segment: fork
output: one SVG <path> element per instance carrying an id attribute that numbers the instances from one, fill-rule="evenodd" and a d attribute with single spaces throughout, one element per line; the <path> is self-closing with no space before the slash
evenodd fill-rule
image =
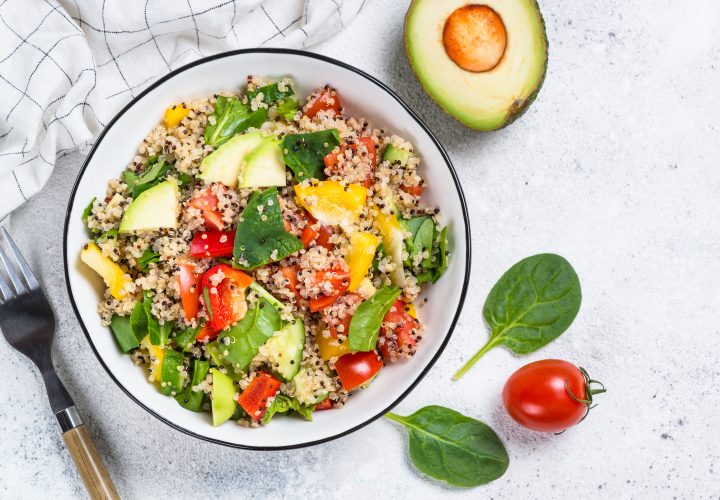
<path id="1" fill-rule="evenodd" d="M 63 438 L 91 499 L 119 499 L 116 489 L 98 453 L 86 426 L 83 422 L 69 394 L 57 375 L 52 363 L 51 349 L 55 330 L 55 318 L 49 303 L 37 280 L 5 228 L 0 229 L 0 269 L 4 270 L 12 286 L 0 275 L 0 327 L 8 343 L 35 363 L 42 375 L 52 410 L 55 414 L 63 434 Z M 4 242 L 14 260 L 10 259 L 3 249 Z"/>

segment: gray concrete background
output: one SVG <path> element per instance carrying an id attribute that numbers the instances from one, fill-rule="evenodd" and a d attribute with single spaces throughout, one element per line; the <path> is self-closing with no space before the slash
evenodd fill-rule
<path id="1" fill-rule="evenodd" d="M 718 498 L 720 494 L 718 326 L 720 170 L 720 5 L 717 1 L 542 1 L 551 51 L 548 75 L 537 102 L 521 120 L 505 130 L 484 135 L 467 130 L 445 115 L 422 91 L 409 69 L 402 45 L 402 23 L 406 2 L 374 0 L 344 32 L 314 49 L 353 64 L 386 82 L 422 116 L 451 154 L 468 199 L 473 231 L 473 273 L 466 306 L 448 349 L 427 377 L 396 411 L 404 414 L 430 403 L 443 404 L 483 420 L 494 427 L 508 448 L 512 463 L 506 475 L 490 485 L 470 490 L 452 490 L 420 477 L 406 461 L 404 431 L 383 420 L 342 439 L 305 450 L 263 453 L 234 450 L 192 439 L 164 425 L 135 405 L 115 386 L 94 357 L 70 308 L 63 277 L 61 247 L 65 202 L 83 158 L 77 153 L 61 159 L 46 189 L 14 214 L 9 228 L 44 283 L 59 319 L 55 358 L 60 373 L 89 424 L 120 492 L 127 498 L 213 497 L 218 498 L 439 498 Z M 516 260 L 541 251 L 556 251 L 571 260 L 581 279 L 585 301 L 576 322 L 562 338 L 533 355 L 517 359 L 501 348 L 491 351 L 461 382 L 451 382 L 451 374 L 486 340 L 480 308 L 492 283 Z M 84 492 L 49 411 L 40 378 L 32 365 L 0 340 L 0 401 L 0 498 L 82 497 Z M 557 356 L 583 366 L 610 388 L 583 425 L 556 437 L 519 429 L 504 412 L 499 394 L 508 374 L 529 361 Z"/>

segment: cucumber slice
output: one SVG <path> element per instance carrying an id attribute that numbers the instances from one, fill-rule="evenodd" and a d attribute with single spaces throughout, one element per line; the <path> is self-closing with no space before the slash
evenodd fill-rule
<path id="1" fill-rule="evenodd" d="M 212 408 L 213 426 L 217 426 L 223 423 L 232 417 L 237 405 L 234 398 L 236 391 L 235 387 L 231 378 L 213 367 L 211 370 L 213 380 L 212 393 Z"/>
<path id="2" fill-rule="evenodd" d="M 274 334 L 265 344 L 268 359 L 278 375 L 287 381 L 291 380 L 296 376 L 300 369 L 306 337 L 304 324 L 301 319 L 295 318 L 292 322 L 288 324 L 282 329 Z"/>
<path id="3" fill-rule="evenodd" d="M 410 151 L 392 145 L 388 145 L 385 149 L 383 153 L 383 161 L 387 161 L 392 164 L 399 163 L 402 167 L 406 164 L 408 160 L 410 155 Z"/>

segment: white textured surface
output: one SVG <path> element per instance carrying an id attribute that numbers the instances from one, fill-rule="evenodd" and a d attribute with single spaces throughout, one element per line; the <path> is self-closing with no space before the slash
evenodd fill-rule
<path id="1" fill-rule="evenodd" d="M 496 429 L 508 448 L 512 462 L 506 475 L 491 485 L 467 491 L 450 490 L 422 478 L 406 463 L 403 432 L 383 420 L 345 438 L 306 450 L 266 453 L 237 451 L 199 441 L 172 430 L 132 403 L 109 379 L 91 352 L 70 309 L 62 276 L 61 241 L 65 201 L 83 157 L 77 153 L 62 160 L 47 189 L 13 216 L 10 229 L 45 284 L 59 320 L 55 363 L 89 424 L 121 493 L 126 498 L 216 497 L 271 498 L 354 497 L 436 498 L 440 496 L 502 498 L 717 498 L 720 492 L 718 328 L 720 266 L 717 215 L 720 211 L 720 5 L 713 0 L 690 2 L 543 2 L 551 52 L 549 74 L 538 100 L 525 117 L 504 131 L 483 135 L 466 130 L 446 116 L 425 96 L 410 72 L 400 39 L 404 6 L 390 0 L 375 0 L 352 25 L 317 51 L 346 61 L 380 78 L 399 93 L 426 121 L 447 148 L 463 181 L 473 224 L 473 273 L 467 303 L 452 341 L 438 364 L 396 411 L 406 414 L 428 403 L 444 404 L 486 421 Z M 523 360 L 499 348 L 487 355 L 461 382 L 453 383 L 449 376 L 486 338 L 479 310 L 487 292 L 500 273 L 521 257 L 543 251 L 558 251 L 574 264 L 583 284 L 584 304 L 574 325 L 561 339 Z M 0 498 L 79 497 L 84 493 L 49 412 L 40 377 L 30 363 L 0 341 L 0 401 Z M 584 366 L 611 389 L 583 425 L 558 436 L 530 433 L 513 424 L 502 410 L 500 392 L 507 375 L 528 361 L 557 356 Z"/>

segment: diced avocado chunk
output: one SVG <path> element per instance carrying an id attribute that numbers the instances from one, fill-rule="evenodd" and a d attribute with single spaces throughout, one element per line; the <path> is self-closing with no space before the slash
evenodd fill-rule
<path id="1" fill-rule="evenodd" d="M 166 347 L 161 369 L 161 392 L 166 395 L 174 395 L 181 392 L 185 383 L 185 373 L 179 369 L 183 364 L 183 355 L 172 349 Z"/>
<path id="2" fill-rule="evenodd" d="M 148 231 L 152 231 L 162 228 L 176 228 L 180 210 L 178 185 L 175 180 L 170 178 L 141 193 L 127 208 L 121 220 L 119 228 L 119 233 L 126 233 Z"/>
<path id="3" fill-rule="evenodd" d="M 275 367 L 277 374 L 287 381 L 292 380 L 299 372 L 302 359 L 306 335 L 303 321 L 299 318 L 293 318 L 295 319 L 273 335 L 265 344 L 268 359 L 271 365 Z"/>
<path id="4" fill-rule="evenodd" d="M 193 366 L 193 376 L 190 384 L 182 393 L 178 394 L 175 398 L 180 405 L 189 410 L 197 412 L 202 411 L 205 398 L 205 393 L 203 390 L 195 391 L 192 389 L 204 381 L 209 370 L 209 364 L 207 361 L 196 359 Z"/>
<path id="5" fill-rule="evenodd" d="M 211 403 L 213 422 L 214 427 L 220 425 L 231 418 L 235 410 L 237 405 L 234 398 L 236 391 L 235 387 L 231 378 L 213 367 L 211 370 L 213 380 L 212 391 L 212 405 Z"/>
<path id="6" fill-rule="evenodd" d="M 387 161 L 392 164 L 399 163 L 402 167 L 406 164 L 408 160 L 410 155 L 410 151 L 393 145 L 388 145 L 385 149 L 383 153 L 383 161 Z"/>
<path id="7" fill-rule="evenodd" d="M 200 173 L 199 177 L 207 182 L 219 182 L 229 187 L 233 188 L 237 187 L 239 178 L 242 174 L 244 162 L 251 151 L 264 141 L 263 137 L 260 131 L 246 134 L 236 135 L 231 138 L 212 153 L 203 159 L 200 166 Z"/>
<path id="8" fill-rule="evenodd" d="M 243 168 L 239 178 L 239 183 L 241 188 L 254 187 L 286 186 L 286 170 L 281 148 L 281 141 L 274 136 L 265 137 L 246 157 Z"/>

